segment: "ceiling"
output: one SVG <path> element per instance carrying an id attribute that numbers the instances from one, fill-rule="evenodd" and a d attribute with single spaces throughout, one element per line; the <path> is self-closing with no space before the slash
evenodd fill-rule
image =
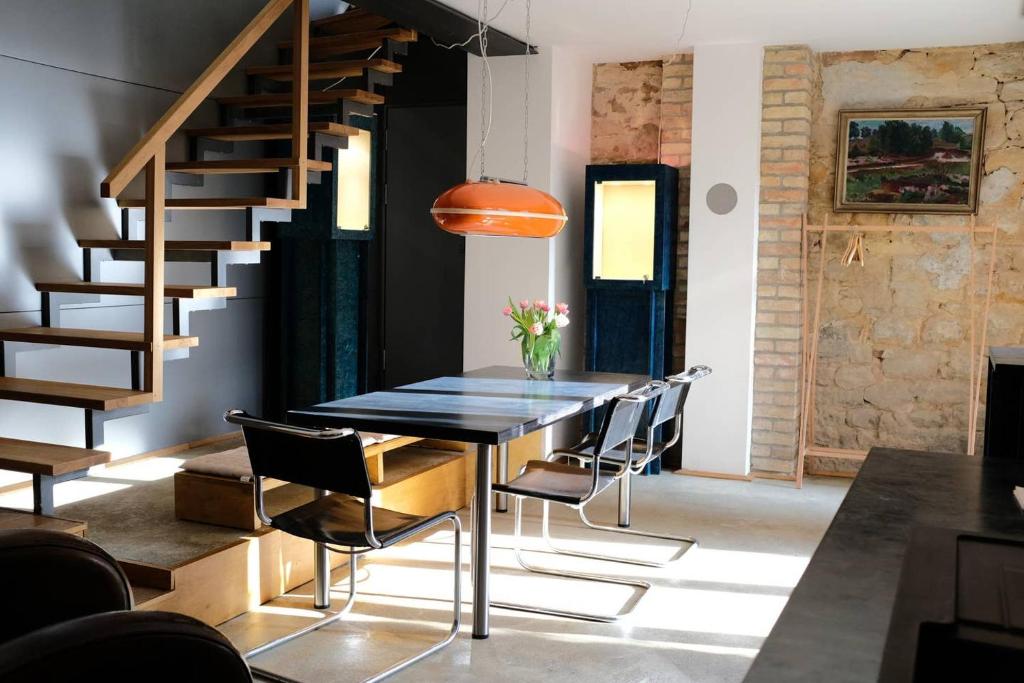
<path id="1" fill-rule="evenodd" d="M 532 0 L 532 42 L 542 47 L 557 45 L 571 46 L 591 56 L 596 61 L 618 61 L 648 59 L 693 48 L 693 44 L 747 42 L 767 44 L 807 44 L 817 51 L 835 51 L 963 45 L 1024 40 L 1024 0 L 693 0 L 684 40 L 679 41 L 688 0 Z M 525 0 L 510 0 L 492 25 L 520 39 L 525 37 Z M 476 18 L 479 0 L 442 0 L 446 4 Z M 493 17 L 505 0 L 488 0 L 488 11 Z"/>

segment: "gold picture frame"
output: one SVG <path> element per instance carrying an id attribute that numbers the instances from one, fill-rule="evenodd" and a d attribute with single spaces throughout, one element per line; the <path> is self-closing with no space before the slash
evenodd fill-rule
<path id="1" fill-rule="evenodd" d="M 834 198 L 834 212 L 922 213 L 937 214 L 977 214 L 986 114 L 986 108 L 944 108 L 940 109 L 845 110 L 839 111 Z"/>

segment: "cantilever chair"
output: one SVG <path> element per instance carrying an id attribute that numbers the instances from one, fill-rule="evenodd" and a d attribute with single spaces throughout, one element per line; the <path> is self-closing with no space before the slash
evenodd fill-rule
<path id="1" fill-rule="evenodd" d="M 509 609 L 598 622 L 613 622 L 631 611 L 642 596 L 652 586 L 648 582 L 580 572 L 546 569 L 529 564 L 523 557 L 521 545 L 523 500 L 529 498 L 540 500 L 543 504 L 542 523 L 544 530 L 548 527 L 549 507 L 552 502 L 579 509 L 615 481 L 629 474 L 629 458 L 623 457 L 615 470 L 603 468 L 601 460 L 621 448 L 625 454 L 631 452 L 633 440 L 645 409 L 653 401 L 657 401 L 665 387 L 651 384 L 635 392 L 614 398 L 609 402 L 602 425 L 586 457 L 592 460 L 594 466 L 589 469 L 546 459 L 529 461 L 521 470 L 519 476 L 507 483 L 494 484 L 493 490 L 513 496 L 515 500 L 513 547 L 517 561 L 525 570 L 537 573 L 634 587 L 642 590 L 619 614 L 609 615 L 552 609 L 524 604 L 492 601 L 493 606 Z M 569 450 L 556 450 L 551 455 L 555 457 L 577 457 L 579 453 Z M 487 504 L 474 499 L 473 505 Z"/>
<path id="2" fill-rule="evenodd" d="M 666 561 L 652 561 L 571 550 L 554 545 L 547 524 L 543 528 L 543 536 L 551 550 L 566 555 L 652 567 L 662 567 L 680 558 L 689 548 L 699 544 L 695 538 L 630 529 L 631 485 L 632 477 L 640 475 L 649 463 L 660 457 L 677 443 L 681 436 L 683 407 L 693 382 L 712 373 L 711 367 L 697 364 L 684 372 L 667 377 L 665 382 L 653 382 L 665 388 L 646 423 L 646 439 L 633 439 L 629 465 L 624 476 L 618 478 L 618 527 L 596 524 L 587 518 L 583 504 L 578 509 L 579 518 L 587 527 L 598 530 L 677 542 L 686 545 L 675 556 Z M 585 464 L 593 460 L 593 448 L 599 433 L 591 433 L 569 450 L 575 452 L 570 456 Z M 622 467 L 623 453 L 614 452 L 604 457 L 601 467 Z M 655 441 L 656 429 L 672 421 L 673 425 L 672 436 L 666 441 Z"/>
<path id="3" fill-rule="evenodd" d="M 250 416 L 240 410 L 230 410 L 223 415 L 226 421 L 242 427 L 255 481 L 257 515 L 263 523 L 289 534 L 315 541 L 314 580 L 314 607 L 320 611 L 331 607 L 329 551 L 349 555 L 349 595 L 347 601 L 336 613 L 297 631 L 253 649 L 244 656 L 249 658 L 338 620 L 351 609 L 356 595 L 357 556 L 371 551 L 386 548 L 448 521 L 454 529 L 454 603 L 451 629 L 445 638 L 423 651 L 397 663 L 365 680 L 379 681 L 440 650 L 455 638 L 461 624 L 461 524 L 454 510 L 429 517 L 422 517 L 371 506 L 372 490 L 360 436 L 352 429 L 307 429 L 270 422 Z M 316 497 L 313 501 L 274 516 L 268 515 L 264 506 L 262 477 L 270 477 L 315 488 Z M 280 681 L 281 676 L 252 667 L 253 671 Z"/>

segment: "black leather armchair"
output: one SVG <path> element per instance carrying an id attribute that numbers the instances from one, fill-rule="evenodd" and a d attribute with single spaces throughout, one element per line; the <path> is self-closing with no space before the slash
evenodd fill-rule
<path id="1" fill-rule="evenodd" d="M 130 584 L 118 562 L 96 544 L 66 533 L 38 530 L 0 531 L 0 585 L 5 586 L 5 616 L 0 621 L 0 681 L 7 683 L 43 683 L 61 681 L 215 681 L 229 683 L 253 680 L 247 664 L 230 642 L 216 630 L 188 616 L 164 612 L 134 611 Z"/>

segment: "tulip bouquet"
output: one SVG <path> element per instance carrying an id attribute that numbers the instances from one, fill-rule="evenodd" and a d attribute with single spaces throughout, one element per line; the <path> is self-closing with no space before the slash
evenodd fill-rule
<path id="1" fill-rule="evenodd" d="M 517 307 L 509 297 L 508 305 L 502 311 L 503 315 L 510 318 L 514 323 L 511 333 L 511 340 L 520 342 L 523 361 L 528 376 L 532 379 L 549 379 L 554 373 L 556 359 L 560 352 L 560 336 L 559 329 L 569 325 L 569 306 L 565 303 L 558 303 L 553 308 L 543 300 L 538 300 L 531 303 L 527 300 L 520 301 Z"/>

